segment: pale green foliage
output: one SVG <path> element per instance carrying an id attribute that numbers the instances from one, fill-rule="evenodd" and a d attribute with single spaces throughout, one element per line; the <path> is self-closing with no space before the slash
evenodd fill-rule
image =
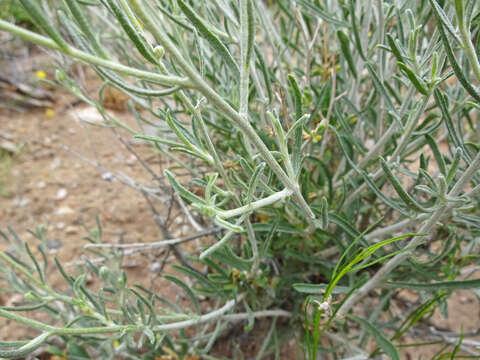
<path id="1" fill-rule="evenodd" d="M 478 280 L 457 278 L 463 269 L 478 260 L 480 169 L 478 110 L 480 106 L 478 44 L 480 40 L 480 3 L 474 0 L 438 1 L 373 1 L 281 0 L 277 1 L 233 0 L 198 1 L 178 0 L 96 0 L 55 2 L 20 0 L 43 36 L 0 20 L 0 29 L 66 55 L 70 59 L 88 63 L 106 83 L 130 95 L 129 108 L 139 125 L 135 129 L 122 123 L 102 106 L 102 97 L 84 93 L 67 67 L 56 72 L 59 84 L 102 112 L 106 126 L 126 131 L 131 137 L 147 140 L 170 166 L 161 174 L 147 167 L 156 181 L 157 194 L 139 187 L 151 205 L 172 187 L 193 228 L 198 228 L 193 216 L 202 216 L 205 223 L 218 226 L 188 238 L 138 246 L 144 249 L 167 246 L 181 263 L 166 277 L 184 291 L 192 306 L 186 310 L 143 287 L 130 287 L 123 272 L 87 260 L 82 274 L 72 278 L 57 260 L 57 266 L 71 287 L 67 295 L 49 287 L 45 274 L 46 260 L 41 266 L 13 232 L 3 236 L 16 243 L 14 256 L 1 255 L 10 291 L 26 294 L 24 308 L 50 313 L 56 325 L 36 322 L 10 308 L 0 308 L 0 315 L 38 330 L 42 335 L 29 341 L 1 343 L 0 356 L 13 357 L 30 352 L 57 336 L 86 357 L 83 346 L 98 358 L 150 358 L 170 352 L 181 358 L 195 353 L 208 359 L 217 338 L 226 332 L 228 321 L 246 320 L 248 332 L 258 317 L 273 318 L 255 357 L 280 356 L 281 339 L 294 333 L 304 357 L 311 360 L 324 356 L 368 358 L 369 339 L 378 344 L 371 357 L 383 353 L 393 359 L 400 359 L 399 340 L 439 307 L 443 312 L 451 290 L 479 288 Z M 89 238 L 97 256 L 117 259 L 129 251 L 108 250 L 99 227 Z M 180 252 L 179 243 L 215 233 L 215 242 L 188 257 Z M 457 334 L 438 357 L 454 356 L 460 349 L 476 355 L 479 351 L 460 344 L 464 334 Z M 86 272 L 94 273 L 103 284 L 99 293 L 91 292 L 85 282 Z M 396 296 L 400 288 L 420 293 L 416 304 Z M 388 310 L 391 302 L 402 302 L 412 311 L 398 315 Z M 208 313 L 198 299 L 206 295 L 216 307 Z M 165 238 L 170 237 L 168 218 L 159 226 Z M 171 331 L 195 326 L 194 336 Z M 146 123 L 157 128 L 157 136 L 145 132 Z M 203 187 L 201 196 L 191 186 Z M 183 276 L 196 284 L 191 288 Z"/>

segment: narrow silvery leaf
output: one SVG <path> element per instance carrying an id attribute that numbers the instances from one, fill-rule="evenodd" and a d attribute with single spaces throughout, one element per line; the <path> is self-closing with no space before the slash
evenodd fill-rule
<path id="1" fill-rule="evenodd" d="M 167 279 L 183 289 L 188 296 L 193 305 L 194 305 L 196 312 L 200 314 L 201 312 L 200 306 L 197 298 L 191 288 L 191 287 L 186 284 L 181 280 L 171 275 L 166 274 L 166 275 L 162 276 Z"/>
<path id="2" fill-rule="evenodd" d="M 219 290 L 215 284 L 197 271 L 183 266 L 175 265 L 175 263 L 172 267 L 176 270 L 192 278 L 197 280 L 200 283 L 207 288 L 209 288 L 214 291 L 218 291 Z"/>
<path id="3" fill-rule="evenodd" d="M 28 244 L 29 243 L 25 243 L 25 248 L 27 253 L 35 267 L 36 270 L 42 282 L 45 283 L 46 279 L 45 278 L 45 274 L 42 270 L 35 257 L 32 253 Z"/>
<path id="4" fill-rule="evenodd" d="M 371 64 L 366 64 L 367 68 L 372 77 L 373 82 L 376 89 L 379 93 L 385 100 L 389 108 L 394 115 L 399 119 L 398 112 L 391 99 L 388 95 L 383 84 L 378 76 L 378 75 Z"/>
<path id="5" fill-rule="evenodd" d="M 131 84 L 124 80 L 114 73 L 110 71 L 99 68 L 96 68 L 98 72 L 115 86 L 121 90 L 125 90 L 136 95 L 147 97 L 159 97 L 169 95 L 179 90 L 179 87 L 177 86 L 167 89 L 161 90 L 157 90 L 142 88 Z"/>
<path id="6" fill-rule="evenodd" d="M 83 13 L 81 8 L 77 0 L 65 0 L 65 1 L 81 31 L 85 34 L 89 42 L 97 53 L 99 55 L 106 59 L 108 58 L 102 46 L 98 42 L 95 36 L 92 31 L 91 26 L 89 25 L 87 20 Z"/>
<path id="7" fill-rule="evenodd" d="M 384 284 L 389 287 L 408 289 L 412 290 L 435 291 L 445 290 L 470 289 L 480 289 L 480 279 L 474 279 L 472 280 L 447 281 L 428 283 L 399 282 L 388 282 Z"/>
<path id="8" fill-rule="evenodd" d="M 244 331 L 247 332 L 251 331 L 253 329 L 255 321 L 255 318 L 252 310 L 246 301 L 243 301 L 243 304 L 247 310 L 248 318 L 247 326 L 244 327 Z"/>
<path id="9" fill-rule="evenodd" d="M 297 82 L 295 78 L 292 74 L 289 74 L 288 77 L 290 84 L 292 88 L 295 104 L 295 115 L 296 119 L 299 119 L 302 115 L 303 114 L 302 109 L 302 97 L 300 89 Z"/>
<path id="10" fill-rule="evenodd" d="M 326 197 L 322 197 L 321 204 L 321 211 L 320 209 L 321 215 L 321 227 L 322 229 L 326 229 L 328 226 L 328 205 L 328 201 Z"/>
<path id="11" fill-rule="evenodd" d="M 337 19 L 330 14 L 329 14 L 325 11 L 321 9 L 308 0 L 297 0 L 297 2 L 314 13 L 327 22 L 333 25 L 342 26 L 347 26 L 347 23 Z"/>
<path id="12" fill-rule="evenodd" d="M 205 201 L 196 195 L 189 191 L 181 185 L 178 182 L 170 171 L 166 170 L 165 171 L 164 173 L 172 187 L 178 192 L 180 196 L 186 200 L 191 203 L 196 203 L 205 204 Z"/>
<path id="13" fill-rule="evenodd" d="M 236 232 L 237 231 L 229 230 L 223 237 L 214 244 L 202 252 L 199 257 L 202 260 L 219 249 L 227 243 L 230 239 Z"/>
<path id="14" fill-rule="evenodd" d="M 380 161 L 385 174 L 400 197 L 405 203 L 407 207 L 415 211 L 420 212 L 431 212 L 433 209 L 427 209 L 422 206 L 405 191 L 402 185 L 395 175 L 391 171 L 388 165 L 383 158 L 380 158 Z"/>
<path id="15" fill-rule="evenodd" d="M 51 21 L 46 18 L 41 8 L 35 0 L 19 0 L 31 18 L 34 23 L 41 29 L 46 32 L 51 39 L 55 41 L 60 48 L 66 50 L 68 46 L 67 44 L 60 34 L 51 23 Z"/>
<path id="16" fill-rule="evenodd" d="M 60 273 L 70 286 L 73 286 L 74 281 L 73 277 L 68 275 L 65 271 L 63 267 L 56 256 L 55 255 L 54 260 L 56 265 Z"/>
<path id="17" fill-rule="evenodd" d="M 465 148 L 463 143 L 452 120 L 448 107 L 447 99 L 445 97 L 438 89 L 434 89 L 434 97 L 437 104 L 441 111 L 444 122 L 448 130 L 448 135 L 451 139 L 455 146 L 462 148 L 463 152 L 462 153 L 466 161 L 470 162 L 471 160 L 469 155 Z"/>
<path id="18" fill-rule="evenodd" d="M 275 115 L 270 112 L 267 112 L 267 115 L 271 122 L 277 136 L 279 144 L 280 147 L 286 145 L 286 136 L 283 128 L 279 120 Z"/>
<path id="19" fill-rule="evenodd" d="M 273 99 L 271 82 L 270 77 L 269 71 L 266 66 L 265 61 L 260 51 L 257 46 L 254 46 L 255 53 L 260 67 L 260 71 L 262 72 L 269 102 L 267 103 L 270 103 Z"/>
<path id="20" fill-rule="evenodd" d="M 5 358 L 22 358 L 37 349 L 44 344 L 49 337 L 53 335 L 49 334 L 51 333 L 45 332 L 30 341 L 24 345 L 17 349 L 5 350 L 0 350 L 0 357 Z"/>
<path id="21" fill-rule="evenodd" d="M 363 244 L 367 244 L 366 240 L 364 238 L 352 223 L 350 223 L 348 219 L 341 215 L 332 212 L 330 213 L 329 214 L 329 221 L 330 221 L 341 228 L 350 238 L 355 239 L 360 236 L 360 240 Z"/>
<path id="22" fill-rule="evenodd" d="M 233 224 L 225 220 L 218 216 L 216 216 L 214 220 L 215 223 L 220 226 L 226 229 L 237 233 L 244 232 L 244 228 L 238 225 Z"/>
<path id="23" fill-rule="evenodd" d="M 437 186 L 435 182 L 429 173 L 425 169 L 421 168 L 419 170 L 419 174 L 421 174 L 423 178 L 425 178 L 429 184 L 429 186 L 437 192 L 438 192 Z"/>
<path id="24" fill-rule="evenodd" d="M 433 190 L 429 187 L 425 185 L 416 185 L 415 188 L 416 189 L 432 196 L 438 196 L 438 195 L 437 191 Z"/>
<path id="25" fill-rule="evenodd" d="M 328 286 L 327 284 L 316 284 L 300 283 L 296 283 L 292 285 L 294 286 L 293 287 L 297 292 L 310 294 L 323 295 Z M 337 286 L 332 290 L 331 294 L 344 294 L 349 292 L 350 288 L 349 287 L 341 286 Z"/>
<path id="26" fill-rule="evenodd" d="M 177 0 L 180 7 L 183 12 L 199 32 L 222 57 L 230 68 L 234 71 L 235 75 L 239 75 L 239 68 L 237 64 L 229 51 L 222 41 L 214 34 L 210 30 L 204 22 L 192 8 L 182 0 Z"/>
<path id="27" fill-rule="evenodd" d="M 423 80 L 417 76 L 414 72 L 403 63 L 401 62 L 397 62 L 398 66 L 404 71 L 409 79 L 415 87 L 420 93 L 424 95 L 428 95 L 428 92 L 427 87 Z"/>
<path id="28" fill-rule="evenodd" d="M 211 158 L 207 156 L 202 152 L 198 151 L 198 149 L 193 149 L 182 146 L 177 147 L 175 146 L 176 147 L 171 147 L 170 150 L 175 151 L 179 151 L 200 159 L 208 163 L 212 163 L 212 162 Z"/>
<path id="29" fill-rule="evenodd" d="M 215 243 L 202 252 L 199 257 L 202 260 L 206 259 L 206 257 L 212 254 L 213 254 L 222 247 L 230 240 L 233 235 L 237 233 L 236 228 L 234 229 L 236 230 L 230 229 L 229 229 L 223 237 Z M 248 215 L 246 214 L 244 215 L 243 215 L 236 221 L 235 226 L 239 226 L 245 219 Z M 228 227 L 229 226 L 233 225 L 230 223 L 228 223 Z"/>
<path id="30" fill-rule="evenodd" d="M 441 126 L 442 122 L 443 121 L 435 121 L 432 125 L 421 130 L 415 131 L 411 134 L 414 136 L 424 136 L 430 134 L 434 134 L 437 129 Z"/>
<path id="31" fill-rule="evenodd" d="M 349 315 L 349 318 L 357 322 L 370 334 L 377 344 L 385 353 L 390 359 L 395 360 L 401 360 L 397 349 L 379 329 L 366 320 L 353 315 Z"/>
<path id="32" fill-rule="evenodd" d="M 389 32 L 386 36 L 388 44 L 389 44 L 391 51 L 397 59 L 398 61 L 403 62 L 404 62 L 404 59 L 400 49 L 398 45 L 395 40 Z"/>
<path id="33" fill-rule="evenodd" d="M 455 150 L 454 158 L 452 163 L 449 169 L 446 179 L 447 184 L 450 184 L 454 177 L 457 172 L 458 166 L 459 166 L 463 151 L 459 146 Z"/>
<path id="34" fill-rule="evenodd" d="M 147 44 L 145 40 L 136 30 L 121 7 L 119 5 L 117 1 L 111 0 L 106 0 L 114 14 L 117 19 L 127 35 L 134 44 L 142 56 L 150 62 L 156 65 L 158 62 L 156 58 L 153 54 L 151 46 Z"/>
<path id="35" fill-rule="evenodd" d="M 196 145 L 196 140 L 194 136 L 182 125 L 174 118 L 171 116 L 169 110 L 167 113 L 167 123 L 172 130 L 174 131 L 177 136 L 187 147 L 191 148 L 195 148 L 197 144 Z"/>
<path id="36" fill-rule="evenodd" d="M 169 146 L 180 147 L 183 145 L 180 143 L 179 143 L 165 139 L 151 137 L 143 135 L 135 135 L 134 137 L 138 139 L 146 140 L 148 141 L 161 143 Z"/>
<path id="37" fill-rule="evenodd" d="M 432 62 L 431 77 L 431 81 L 433 82 L 435 81 L 437 77 L 438 65 L 438 54 L 435 50 L 432 55 Z"/>
<path id="38" fill-rule="evenodd" d="M 300 175 L 299 174 L 301 163 L 301 157 L 302 135 L 302 128 L 300 127 L 295 130 L 294 137 L 294 143 L 292 149 L 292 160 L 293 166 L 296 176 Z M 294 76 L 292 75 L 288 75 L 288 78 L 292 87 L 295 104 L 295 121 L 301 118 L 303 114 L 302 109 L 302 97 L 300 89 Z"/>
<path id="39" fill-rule="evenodd" d="M 446 198 L 447 196 L 448 188 L 445 177 L 443 174 L 439 174 L 437 178 L 437 182 L 439 191 L 439 196 L 442 198 Z"/>
<path id="40" fill-rule="evenodd" d="M 426 133 L 425 137 L 434 155 L 436 161 L 439 167 L 440 172 L 444 175 L 446 175 L 447 174 L 445 162 L 436 142 L 432 137 L 431 135 L 427 134 Z"/>
<path id="41" fill-rule="evenodd" d="M 201 150 L 206 151 L 204 144 L 201 137 L 201 124 L 199 124 L 199 122 L 204 120 L 197 118 L 197 116 L 192 116 L 191 120 L 191 124 L 193 135 L 196 141 L 196 143 Z M 208 136 L 208 134 L 205 135 Z"/>
<path id="42" fill-rule="evenodd" d="M 287 132 L 285 136 L 286 139 L 288 140 L 289 137 L 293 135 L 297 131 L 299 127 L 301 128 L 310 118 L 310 114 L 305 114 L 299 118 L 290 128 Z"/>
<path id="43" fill-rule="evenodd" d="M 415 63 L 416 62 L 416 58 L 415 57 L 417 53 L 418 47 L 418 36 L 420 28 L 421 27 L 416 27 L 411 30 L 409 35 L 408 42 L 408 47 L 410 59 Z"/>
<path id="44" fill-rule="evenodd" d="M 208 204 L 209 202 L 210 204 L 210 199 L 212 194 L 212 190 L 218 177 L 218 174 L 213 174 L 213 176 L 208 175 L 206 176 L 207 184 L 205 188 L 205 198 Z"/>
<path id="45" fill-rule="evenodd" d="M 343 31 L 338 29 L 337 33 L 338 39 L 339 39 L 342 52 L 348 64 L 350 70 L 352 74 L 356 79 L 357 77 L 357 73 L 355 63 L 352 57 L 352 55 L 350 51 L 350 41 Z"/>
<path id="46" fill-rule="evenodd" d="M 366 62 L 366 58 L 362 48 L 362 45 L 360 37 L 360 30 L 357 23 L 357 19 L 355 14 L 354 1 L 350 0 L 349 3 L 350 16 L 351 20 L 352 28 L 356 46 L 360 56 Z"/>
<path id="47" fill-rule="evenodd" d="M 256 167 L 251 179 L 246 199 L 246 203 L 250 203 L 253 199 L 254 194 L 261 176 L 265 168 L 266 164 L 263 162 Z"/>
<path id="48" fill-rule="evenodd" d="M 376 196 L 391 208 L 394 209 L 400 213 L 404 215 L 408 215 L 408 212 L 403 208 L 394 200 L 388 197 L 384 194 L 382 192 L 376 185 L 372 179 L 362 170 L 361 169 L 360 173 L 368 187 L 373 191 Z"/>
<path id="49" fill-rule="evenodd" d="M 255 37 L 255 19 L 254 8 L 252 2 L 254 0 L 246 0 L 247 2 L 247 6 L 248 28 L 248 37 L 246 58 L 246 62 L 247 68 L 250 63 L 250 61 L 254 47 Z"/>
<path id="50" fill-rule="evenodd" d="M 446 51 L 447 57 L 457 78 L 462 85 L 469 94 L 480 104 L 480 93 L 474 88 L 469 80 L 468 81 L 469 76 L 464 74 L 463 70 L 458 63 L 446 33 L 444 29 L 440 13 L 438 12 L 436 7 L 433 5 L 434 12 L 436 19 L 440 35 L 444 46 Z M 430 0 L 432 4 L 438 5 L 435 0 Z"/>
<path id="51" fill-rule="evenodd" d="M 460 45 L 462 42 L 455 29 L 445 13 L 436 0 L 430 0 L 432 7 L 437 18 L 455 39 Z"/>

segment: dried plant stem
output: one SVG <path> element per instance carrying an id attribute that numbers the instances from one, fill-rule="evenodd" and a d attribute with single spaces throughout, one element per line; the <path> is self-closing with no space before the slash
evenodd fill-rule
<path id="1" fill-rule="evenodd" d="M 166 247 L 173 245 L 177 245 L 200 238 L 220 233 L 223 229 L 217 227 L 202 231 L 196 234 L 191 235 L 179 238 L 169 239 L 159 241 L 155 242 L 145 243 L 114 244 L 101 243 L 99 244 L 92 243 L 84 245 L 84 248 L 105 248 L 126 249 L 130 249 L 134 248 L 137 250 L 143 251 Z"/>

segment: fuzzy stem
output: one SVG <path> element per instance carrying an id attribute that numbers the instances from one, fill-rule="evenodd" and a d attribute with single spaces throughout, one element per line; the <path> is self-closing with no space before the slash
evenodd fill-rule
<path id="1" fill-rule="evenodd" d="M 246 117 L 248 110 L 248 97 L 249 75 L 249 59 L 247 59 L 248 37 L 248 23 L 247 0 L 240 0 L 240 53 L 241 60 L 240 71 L 240 102 L 239 111 L 242 116 Z"/>
<path id="2" fill-rule="evenodd" d="M 126 66 L 116 62 L 108 60 L 89 54 L 69 45 L 62 49 L 55 41 L 38 34 L 22 28 L 0 19 L 0 30 L 4 30 L 18 36 L 27 41 L 32 42 L 45 47 L 62 52 L 69 56 L 94 65 L 100 66 L 128 75 L 141 79 L 154 82 L 162 85 L 169 86 L 177 85 L 184 87 L 192 87 L 188 78 L 175 76 L 167 76 L 152 72 L 141 70 Z"/>
<path id="3" fill-rule="evenodd" d="M 459 24 L 460 34 L 462 41 L 462 46 L 464 51 L 466 55 L 470 61 L 473 71 L 478 81 L 480 81 L 480 64 L 475 49 L 471 40 L 471 36 L 470 31 L 467 27 L 467 25 L 463 19 L 459 18 Z"/>
<path id="4" fill-rule="evenodd" d="M 292 195 L 292 191 L 287 188 L 283 189 L 283 190 L 273 194 L 267 197 L 235 209 L 223 211 L 219 211 L 218 215 L 222 218 L 226 219 L 229 218 L 241 215 L 248 212 L 254 211 L 258 209 L 272 204 L 276 202 L 284 199 Z"/>

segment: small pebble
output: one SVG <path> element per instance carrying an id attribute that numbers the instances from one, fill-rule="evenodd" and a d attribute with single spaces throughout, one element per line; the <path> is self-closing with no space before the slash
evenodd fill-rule
<path id="1" fill-rule="evenodd" d="M 45 244 L 48 249 L 53 250 L 60 248 L 62 245 L 60 241 L 56 239 L 49 239 L 47 240 L 46 240 Z"/>
<path id="2" fill-rule="evenodd" d="M 13 200 L 13 204 L 16 206 L 20 207 L 24 207 L 30 203 L 30 200 L 28 198 L 22 197 L 17 197 Z"/>
<path id="3" fill-rule="evenodd" d="M 110 172 L 106 172 L 101 175 L 101 176 L 103 180 L 108 181 L 112 181 L 114 179 L 114 175 Z"/>
<path id="4" fill-rule="evenodd" d="M 61 165 L 61 159 L 59 157 L 55 157 L 50 166 L 50 169 L 53 170 L 57 168 Z"/>
<path id="5" fill-rule="evenodd" d="M 64 206 L 59 208 L 55 211 L 55 215 L 61 216 L 62 215 L 73 215 L 75 212 L 71 208 L 67 206 Z"/>
<path id="6" fill-rule="evenodd" d="M 155 262 L 149 265 L 149 267 L 151 272 L 156 273 L 160 270 L 161 266 L 162 265 L 158 262 Z"/>
<path id="7" fill-rule="evenodd" d="M 68 191 L 64 188 L 62 188 L 57 191 L 55 199 L 58 200 L 62 200 L 66 198 L 68 194 Z"/>
<path id="8" fill-rule="evenodd" d="M 65 229 L 65 233 L 71 235 L 78 233 L 78 228 L 74 226 L 69 226 Z"/>

